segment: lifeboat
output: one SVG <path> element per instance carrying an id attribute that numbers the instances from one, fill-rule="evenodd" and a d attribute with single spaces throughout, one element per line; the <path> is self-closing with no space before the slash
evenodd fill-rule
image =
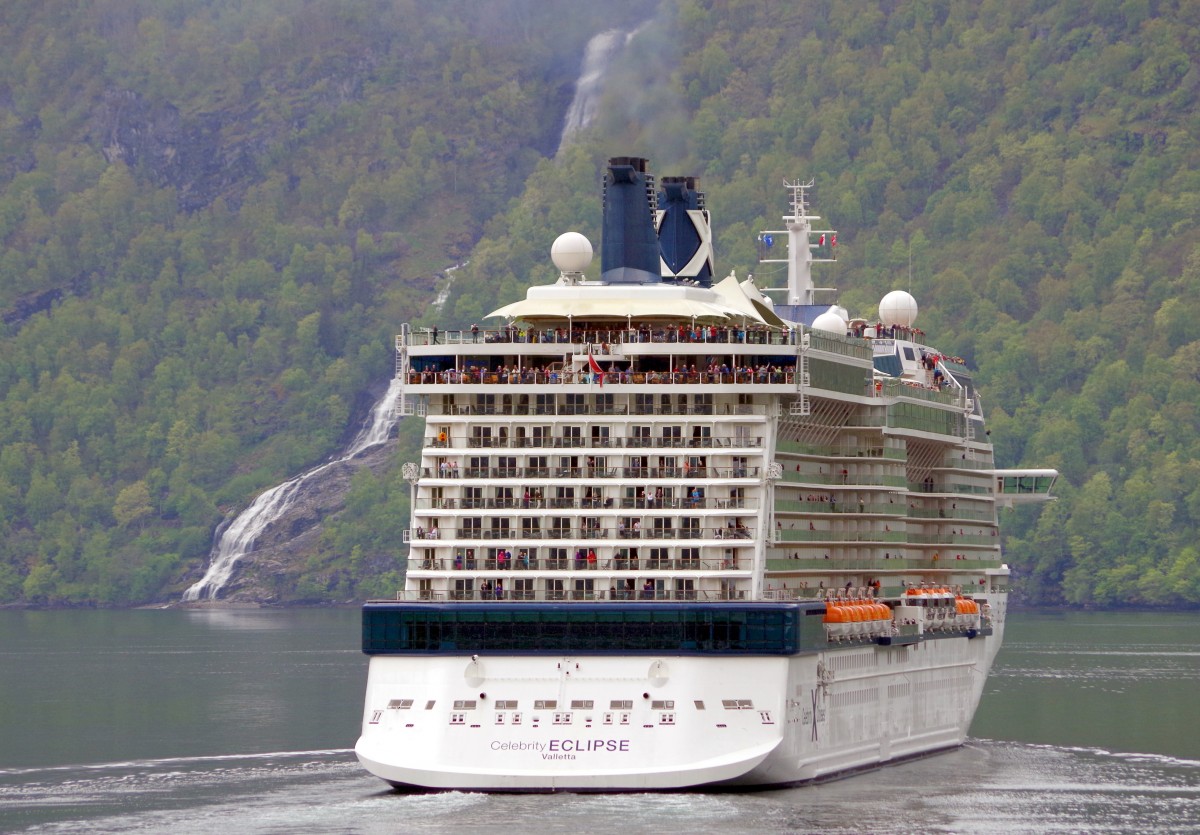
<path id="1" fill-rule="evenodd" d="M 848 635 L 850 628 L 850 614 L 847 608 L 842 602 L 830 599 L 826 603 L 826 612 L 823 619 L 827 627 L 829 638 L 840 640 Z"/>

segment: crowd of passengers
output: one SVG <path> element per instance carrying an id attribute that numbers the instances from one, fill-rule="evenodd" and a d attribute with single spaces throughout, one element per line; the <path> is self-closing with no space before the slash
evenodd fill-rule
<path id="1" fill-rule="evenodd" d="M 547 367 L 524 367 L 501 365 L 497 367 L 471 366 L 462 370 L 455 369 L 415 371 L 410 374 L 410 382 L 426 384 L 443 383 L 543 383 L 547 382 L 666 383 L 708 382 L 743 383 L 783 383 L 789 381 L 794 369 L 777 366 L 772 364 L 735 366 L 714 362 L 706 366 L 681 366 L 673 371 L 618 369 L 605 369 L 598 373 L 591 370 L 571 371 L 551 370 Z"/>
<path id="2" fill-rule="evenodd" d="M 641 600 L 672 599 L 672 594 L 658 591 L 653 580 L 648 579 L 643 582 L 639 593 L 633 579 L 628 579 L 619 584 L 613 583 L 608 592 L 608 600 Z M 485 580 L 480 584 L 479 599 L 484 600 L 494 599 L 499 600 L 507 599 L 509 595 L 504 586 L 503 579 L 493 581 Z M 536 599 L 533 591 L 518 591 L 511 593 L 512 599 Z M 453 596 L 463 598 L 475 598 L 471 592 L 455 592 Z M 568 596 L 568 592 L 558 591 L 557 595 L 564 599 Z M 596 596 L 600 599 L 604 599 L 606 593 L 601 589 Z M 688 592 L 683 595 L 690 599 L 694 599 L 696 593 Z M 571 597 L 577 596 L 578 592 L 572 592 Z"/>
<path id="3" fill-rule="evenodd" d="M 469 331 L 471 341 L 490 343 L 566 343 L 602 347 L 601 353 L 608 353 L 610 345 L 626 343 L 727 343 L 795 345 L 797 329 L 782 329 L 759 325 L 732 327 L 678 324 L 654 328 L 644 323 L 636 328 L 604 328 L 582 323 L 578 326 L 566 328 L 520 328 L 510 325 L 500 329 L 481 331 L 477 325 L 472 325 Z M 918 328 L 899 325 L 886 325 L 881 322 L 872 325 L 862 320 L 855 320 L 845 335 L 858 338 L 893 338 L 919 342 L 925 338 L 925 332 Z M 439 329 L 434 327 L 427 333 L 430 342 L 439 343 Z M 947 355 L 937 357 L 962 365 L 966 363 L 961 357 Z M 468 332 L 460 332 L 464 338 Z"/>
<path id="4" fill-rule="evenodd" d="M 795 331 L 764 326 L 732 327 L 679 324 L 652 328 L 647 323 L 634 328 L 605 328 L 583 323 L 567 328 L 519 328 L 514 325 L 495 330 L 481 331 L 476 324 L 470 328 L 470 341 L 490 343 L 564 343 L 594 345 L 605 343 L 698 343 L 709 342 L 755 344 L 795 344 Z M 430 337 L 435 344 L 439 341 L 439 332 L 436 327 L 430 330 Z"/>

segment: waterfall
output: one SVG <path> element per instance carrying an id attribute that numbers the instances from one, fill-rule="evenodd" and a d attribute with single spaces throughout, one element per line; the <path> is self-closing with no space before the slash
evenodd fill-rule
<path id="1" fill-rule="evenodd" d="M 269 525 L 281 517 L 292 505 L 305 483 L 328 468 L 352 458 L 369 448 L 385 442 L 396 422 L 395 405 L 400 393 L 401 380 L 393 379 L 385 395 L 373 407 L 370 418 L 339 458 L 316 467 L 262 493 L 221 532 L 210 554 L 209 568 L 201 579 L 185 591 L 182 597 L 182 602 L 193 602 L 205 598 L 213 600 L 231 577 L 237 561 L 253 550 L 256 540 Z"/>
<path id="2" fill-rule="evenodd" d="M 572 138 L 591 123 L 595 116 L 603 90 L 605 72 L 616 53 L 626 43 L 629 36 L 615 28 L 593 36 L 586 47 L 580 75 L 576 82 L 574 97 L 565 118 L 558 151 L 562 151 Z"/>
<path id="3" fill-rule="evenodd" d="M 366 422 L 358 434 L 338 461 L 343 461 L 354 457 L 368 448 L 385 442 L 396 423 L 395 408 L 400 395 L 401 381 L 397 378 L 393 378 L 385 395 L 375 405 L 372 410 L 370 420 Z"/>
<path id="4" fill-rule="evenodd" d="M 458 270 L 468 265 L 470 261 L 465 261 L 446 268 L 442 273 L 444 281 L 434 300 L 431 305 L 432 309 L 440 313 L 443 312 L 444 306 L 449 297 L 454 278 L 453 273 Z"/>

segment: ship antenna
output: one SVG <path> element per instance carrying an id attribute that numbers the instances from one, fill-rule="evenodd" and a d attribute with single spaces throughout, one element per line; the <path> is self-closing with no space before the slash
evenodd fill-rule
<path id="1" fill-rule="evenodd" d="M 813 286 L 811 274 L 812 252 L 809 243 L 809 234 L 811 230 L 811 221 L 819 218 L 808 213 L 808 201 L 807 190 L 815 186 L 815 180 L 811 179 L 806 183 L 798 179 L 791 182 L 785 179 L 784 184 L 791 192 L 791 216 L 784 218 L 789 237 L 788 282 L 788 303 L 795 305 L 807 305 L 813 303 Z"/>
<path id="2" fill-rule="evenodd" d="M 831 230 L 814 230 L 812 224 L 822 218 L 810 213 L 809 190 L 815 186 L 815 179 L 804 182 L 798 179 L 794 181 L 783 179 L 783 185 L 791 192 L 790 203 L 791 213 L 783 217 L 787 238 L 787 287 L 777 289 L 786 291 L 788 305 L 814 305 L 816 291 L 834 289 L 814 287 L 812 276 L 812 266 L 814 262 L 828 263 L 837 260 L 830 251 L 836 242 L 836 234 Z M 775 231 L 764 231 L 759 235 L 760 251 L 759 263 L 785 263 L 784 259 L 766 257 L 766 251 L 772 244 Z M 817 243 L 812 242 L 813 234 L 820 234 Z M 815 258 L 813 250 L 818 248 L 823 251 Z M 766 288 L 763 292 L 772 292 L 777 288 Z M 826 241 L 827 235 L 831 239 L 827 248 Z"/>

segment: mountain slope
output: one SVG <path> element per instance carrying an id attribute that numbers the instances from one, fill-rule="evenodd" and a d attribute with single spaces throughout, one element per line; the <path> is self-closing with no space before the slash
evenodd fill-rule
<path id="1" fill-rule="evenodd" d="M 435 274 L 467 253 L 482 224 L 515 192 L 538 157 L 554 150 L 582 48 L 592 33 L 637 3 L 566 12 L 572 3 L 462 0 L 430 7 L 403 0 L 258 4 L 217 0 L 90 2 L 16 0 L 0 14 L 5 53 L 0 65 L 0 301 L 4 324 L 0 385 L 0 600 L 37 604 L 129 604 L 170 596 L 204 560 L 218 522 L 261 490 L 325 458 L 357 419 L 366 391 L 390 375 L 392 329 L 429 305 Z"/>
<path id="2" fill-rule="evenodd" d="M 603 157 L 617 153 L 649 156 L 656 172 L 699 174 L 714 216 L 720 271 L 754 269 L 754 230 L 778 226 L 782 178 L 815 177 L 817 209 L 839 233 L 839 264 L 823 273 L 848 309 L 869 316 L 887 289 L 910 288 L 922 305 L 921 326 L 945 349 L 975 365 L 1001 464 L 1055 466 L 1062 472 L 1059 503 L 1041 512 L 1021 511 L 1006 519 L 1006 547 L 1028 600 L 1086 605 L 1200 603 L 1200 561 L 1194 544 L 1200 516 L 1200 375 L 1200 261 L 1197 92 L 1200 87 L 1200 7 L 1185 2 L 914 2 L 846 3 L 683 2 L 668 23 L 643 35 L 587 146 L 539 173 L 527 196 L 480 246 L 455 304 L 463 322 L 518 296 L 525 277 L 550 274 L 540 255 L 566 219 L 597 241 L 598 217 L 575 208 L 583 193 L 562 197 L 564 171 L 589 173 L 591 193 Z M 521 242 L 533 227 L 539 258 L 526 258 Z M 670 72 L 647 71 L 668 56 Z"/>

